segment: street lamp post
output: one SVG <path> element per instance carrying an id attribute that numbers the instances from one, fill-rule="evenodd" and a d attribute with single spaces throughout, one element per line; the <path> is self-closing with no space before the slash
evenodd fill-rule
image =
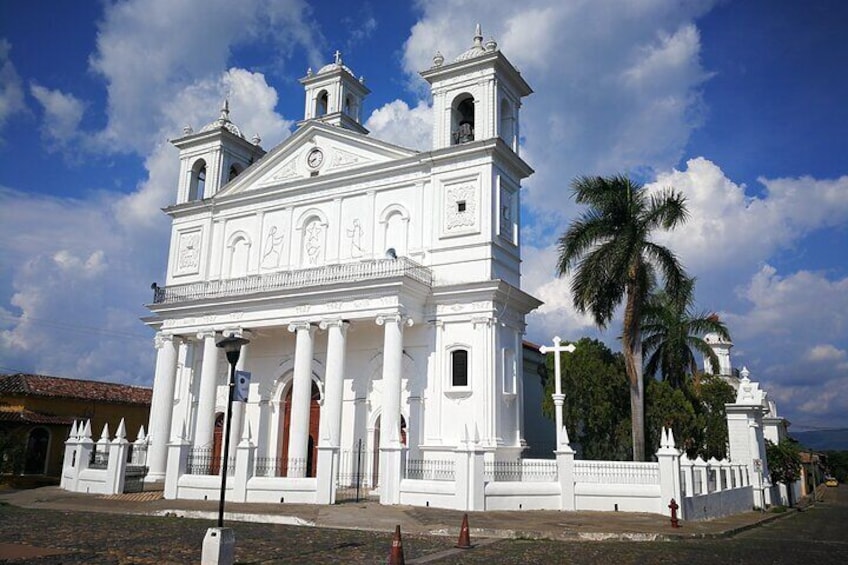
<path id="1" fill-rule="evenodd" d="M 231 565 L 234 561 L 234 552 L 235 538 L 231 528 L 223 528 L 223 522 L 229 453 L 230 433 L 235 385 L 235 368 L 240 356 L 242 346 L 248 344 L 249 340 L 231 335 L 217 342 L 217 346 L 225 351 L 230 368 L 226 421 L 223 440 L 224 440 L 223 460 L 220 466 L 221 472 L 221 482 L 217 528 L 209 528 L 203 542 L 202 557 L 201 561 L 202 565 Z"/>
<path id="2" fill-rule="evenodd" d="M 230 373 L 228 387 L 228 398 L 226 418 L 226 424 L 224 432 L 224 445 L 223 458 L 221 466 L 221 484 L 217 527 L 223 528 L 223 522 L 229 451 L 231 423 L 232 417 L 232 408 L 235 386 L 235 375 L 236 365 L 239 359 L 242 346 L 248 344 L 250 340 L 232 335 L 219 341 L 216 345 L 224 350 L 230 367 Z"/>

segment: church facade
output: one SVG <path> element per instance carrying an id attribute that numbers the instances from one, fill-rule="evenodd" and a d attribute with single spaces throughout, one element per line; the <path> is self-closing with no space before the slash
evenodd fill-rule
<path id="1" fill-rule="evenodd" d="M 365 484 L 387 504 L 400 504 L 400 484 L 409 465 L 435 464 L 472 442 L 488 461 L 516 461 L 523 451 L 522 344 L 526 315 L 541 303 L 520 289 L 520 190 L 522 180 L 534 172 L 519 154 L 519 109 L 532 90 L 492 40 L 485 42 L 478 28 L 471 48 L 449 63 L 437 52 L 432 67 L 420 73 L 431 86 L 433 105 L 432 149 L 418 152 L 372 138 L 362 124 L 363 105 L 369 90 L 337 54 L 334 61 L 301 79 L 305 92 L 305 117 L 291 137 L 266 153 L 257 137 L 248 141 L 230 118 L 226 103 L 217 120 L 196 132 L 188 128 L 173 143 L 179 150 L 180 168 L 175 204 L 165 210 L 173 221 L 165 285 L 155 286 L 147 324 L 156 330 L 157 359 L 149 429 L 148 480 L 166 481 L 166 496 L 203 497 L 202 481 L 221 472 L 220 452 L 229 376 L 226 358 L 216 343 L 233 334 L 247 339 L 237 366 L 251 375 L 246 401 L 232 404 L 231 446 L 251 447 L 252 481 L 263 481 L 264 500 L 281 500 L 330 504 L 355 469 L 365 468 Z M 211 464 L 198 466 L 204 452 Z"/>

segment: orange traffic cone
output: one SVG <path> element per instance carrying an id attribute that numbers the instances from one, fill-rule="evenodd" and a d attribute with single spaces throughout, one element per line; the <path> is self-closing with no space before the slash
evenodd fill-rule
<path id="1" fill-rule="evenodd" d="M 391 549 L 388 561 L 388 565 L 405 565 L 405 562 L 401 538 L 400 525 L 396 525 L 395 533 L 392 542 Z"/>
<path id="2" fill-rule="evenodd" d="M 454 546 L 457 548 L 464 549 L 468 549 L 472 548 L 469 531 L 467 512 L 463 517 L 458 543 Z"/>

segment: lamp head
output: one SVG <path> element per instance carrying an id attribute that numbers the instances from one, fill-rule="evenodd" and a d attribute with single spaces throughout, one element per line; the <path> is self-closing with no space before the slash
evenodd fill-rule
<path id="1" fill-rule="evenodd" d="M 241 347 L 249 343 L 249 340 L 244 338 L 231 335 L 222 339 L 216 343 L 217 347 L 222 348 L 225 352 L 229 363 L 234 365 L 239 359 Z"/>

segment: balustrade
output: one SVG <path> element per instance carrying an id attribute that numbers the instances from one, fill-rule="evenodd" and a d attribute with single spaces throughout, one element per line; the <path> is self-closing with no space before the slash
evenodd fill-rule
<path id="1" fill-rule="evenodd" d="M 154 286 L 153 304 L 165 304 L 212 298 L 268 292 L 293 288 L 316 286 L 400 277 L 406 277 L 431 287 L 434 278 L 430 269 L 404 256 L 394 259 L 383 259 L 328 265 L 315 268 L 294 270 L 252 275 L 238 278 L 208 281 L 163 287 Z"/>

